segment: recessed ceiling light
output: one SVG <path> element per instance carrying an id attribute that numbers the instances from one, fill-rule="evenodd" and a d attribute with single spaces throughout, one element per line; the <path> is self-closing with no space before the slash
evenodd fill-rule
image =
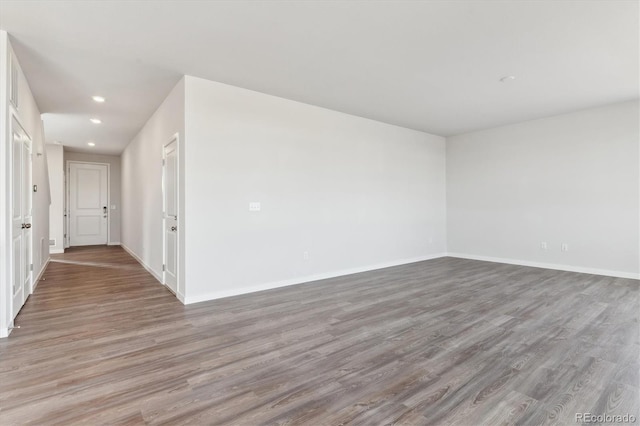
<path id="1" fill-rule="evenodd" d="M 94 142 L 88 142 L 87 145 L 92 147 L 96 145 L 95 144 Z"/>
<path id="2" fill-rule="evenodd" d="M 514 76 L 505 76 L 501 78 L 500 79 L 499 81 L 503 83 L 509 82 L 515 80 L 516 77 Z"/>
<path id="3" fill-rule="evenodd" d="M 90 121 L 95 124 L 100 124 L 101 122 L 101 120 L 97 118 L 91 118 Z"/>
<path id="4" fill-rule="evenodd" d="M 92 98 L 95 102 L 100 103 L 106 102 L 105 101 L 106 99 L 104 97 L 100 96 L 92 96 Z"/>

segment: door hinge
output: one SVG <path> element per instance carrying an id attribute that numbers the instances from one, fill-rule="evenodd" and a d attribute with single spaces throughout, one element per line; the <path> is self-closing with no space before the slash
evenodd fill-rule
<path id="1" fill-rule="evenodd" d="M 162 268 L 163 273 L 165 270 L 165 266 L 163 263 Z"/>
<path id="2" fill-rule="evenodd" d="M 164 167 L 165 163 L 165 159 L 162 160 L 162 164 Z"/>
<path id="3" fill-rule="evenodd" d="M 33 271 L 33 264 L 30 264 L 30 271 Z"/>

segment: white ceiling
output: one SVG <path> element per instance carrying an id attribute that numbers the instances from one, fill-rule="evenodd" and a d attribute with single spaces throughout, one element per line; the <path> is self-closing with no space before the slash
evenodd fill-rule
<path id="1" fill-rule="evenodd" d="M 128 1 L 0 1 L 0 28 L 8 31 L 45 120 L 46 141 L 60 140 L 70 148 L 105 153 L 120 153 L 183 74 L 201 77 L 361 116 L 445 136 L 638 98 L 639 82 L 639 9 L 637 1 L 485 0 L 453 1 L 249 1 Z M 104 105 L 95 104 L 89 97 L 98 94 L 108 98 Z M 98 115 L 104 124 L 92 125 L 87 118 Z M 518 77 L 510 83 L 498 82 L 506 74 Z M 86 149 L 88 140 L 96 141 L 96 148 Z"/>

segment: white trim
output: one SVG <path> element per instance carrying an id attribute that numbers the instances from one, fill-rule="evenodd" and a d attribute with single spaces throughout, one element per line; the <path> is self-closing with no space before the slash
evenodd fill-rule
<path id="1" fill-rule="evenodd" d="M 129 254 L 155 278 L 158 282 L 164 286 L 162 282 L 162 276 L 145 263 L 138 255 L 125 245 L 124 244 L 120 244 L 121 247 Z"/>
<path id="2" fill-rule="evenodd" d="M 166 196 L 165 192 L 166 168 L 166 147 L 175 141 L 176 145 L 175 151 L 176 153 L 176 179 L 175 183 L 176 187 L 176 202 L 178 210 L 180 205 L 180 187 L 179 183 L 180 179 L 180 157 L 179 153 L 180 143 L 179 133 L 177 132 L 172 137 L 167 144 L 163 145 L 162 150 L 162 175 L 161 179 L 162 197 L 162 221 L 163 225 L 162 230 L 162 259 L 163 267 L 161 283 L 169 288 L 166 283 L 166 272 L 164 267 L 167 263 L 166 255 L 167 251 L 166 235 L 167 219 L 165 214 L 166 210 Z M 181 227 L 179 225 L 179 219 L 182 215 L 179 211 L 176 220 L 177 231 L 176 232 L 176 256 L 177 260 L 176 267 L 176 297 L 180 287 L 180 238 Z M 184 295 L 182 301 L 184 304 Z"/>
<path id="3" fill-rule="evenodd" d="M 0 328 L 0 338 L 6 338 L 9 336 L 10 332 L 9 330 L 12 329 L 13 325 L 14 325 L 13 320 L 12 320 L 8 327 L 4 327 Z"/>
<path id="4" fill-rule="evenodd" d="M 185 304 L 191 304 L 261 291 L 326 279 L 364 272 L 439 258 L 450 257 L 483 261 L 556 270 L 634 279 L 640 279 L 640 274 L 624 272 L 580 267 L 565 265 L 542 263 L 500 258 L 452 253 L 441 253 L 422 257 L 400 260 L 362 267 L 353 268 L 309 276 L 260 284 L 244 288 L 213 292 L 193 297 L 185 297 L 178 293 L 178 298 Z"/>
<path id="5" fill-rule="evenodd" d="M 30 294 L 33 294 L 46 269 L 51 259 L 49 256 L 38 274 L 32 285 L 32 290 Z"/>
<path id="6" fill-rule="evenodd" d="M 12 263 L 10 241 L 11 196 L 10 177 L 11 157 L 8 126 L 8 100 L 5 94 L 8 86 L 7 73 L 10 50 L 7 32 L 0 29 L 0 83 L 2 87 L 0 99 L 0 338 L 8 337 L 9 332 L 8 328 L 11 324 L 12 299 L 11 294 L 11 276 L 10 268 Z"/>
<path id="7" fill-rule="evenodd" d="M 591 268 L 569 265 L 535 262 L 523 260 L 503 258 L 456 253 L 447 253 L 447 256 L 450 257 L 482 261 L 524 266 L 580 273 L 632 279 L 640 279 L 640 274 L 631 272 L 617 271 Z"/>
<path id="8" fill-rule="evenodd" d="M 121 245 L 121 242 L 110 242 L 106 245 L 112 246 L 116 246 Z"/>
<path id="9" fill-rule="evenodd" d="M 63 254 L 64 252 L 64 248 L 60 249 L 50 249 L 49 252 L 51 254 Z"/>
<path id="10" fill-rule="evenodd" d="M 284 280 L 265 283 L 243 288 L 213 292 L 193 297 L 186 296 L 183 304 L 189 304 L 218 299 L 228 297 L 294 285 L 359 273 L 418 262 L 444 257 L 446 257 L 446 253 L 438 253 L 414 258 L 404 259 L 377 264 L 335 271 L 314 275 Z"/>
<path id="11" fill-rule="evenodd" d="M 14 120 L 29 140 L 30 159 L 29 190 L 30 204 L 31 210 L 28 215 L 33 223 L 34 218 L 33 205 L 33 193 L 31 189 L 33 182 L 33 140 L 23 125 L 17 109 L 11 103 L 9 106 L 8 138 L 10 162 L 9 167 L 9 194 L 13 194 L 14 177 L 13 162 L 13 146 Z M 14 280 L 14 264 L 12 243 L 14 234 L 12 211 L 13 207 L 13 196 L 10 195 L 8 205 L 9 231 L 8 235 L 9 249 L 9 280 L 8 285 L 11 290 Z M 26 302 L 26 300 L 31 293 L 26 291 L 33 289 L 34 284 L 33 277 L 34 275 L 31 269 L 29 275 L 28 289 L 22 288 L 24 300 L 18 312 L 14 312 L 14 294 L 10 291 L 9 299 L 11 324 L 8 326 L 12 328 L 13 322 Z M 34 231 L 32 228 L 29 234 L 28 242 L 30 257 L 27 262 L 33 267 L 34 249 L 33 241 Z"/>
<path id="12" fill-rule="evenodd" d="M 65 171 L 65 192 L 66 198 L 65 202 L 66 224 L 66 238 L 64 238 L 63 245 L 65 249 L 71 247 L 70 242 L 70 220 L 71 216 L 70 211 L 70 163 L 82 164 L 105 165 L 107 166 L 107 210 L 108 214 L 107 221 L 107 245 L 111 243 L 110 239 L 112 214 L 110 213 L 111 199 L 111 167 L 110 163 L 85 161 L 73 160 L 66 160 Z"/>
<path id="13" fill-rule="evenodd" d="M 181 303 L 185 304 L 185 297 L 182 293 L 178 292 L 176 295 L 176 296 L 180 302 L 183 302 Z"/>

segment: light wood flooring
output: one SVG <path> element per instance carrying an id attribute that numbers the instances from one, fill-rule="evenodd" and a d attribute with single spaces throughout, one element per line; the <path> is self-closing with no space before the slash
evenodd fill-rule
<path id="1" fill-rule="evenodd" d="M 475 261 L 445 258 L 187 306 L 183 305 L 120 247 L 88 247 L 56 256 L 16 320 L 21 327 L 0 342 L 0 425 L 15 424 L 195 424 L 422 425 L 576 424 L 575 413 L 630 414 L 639 418 L 639 281 Z"/>

